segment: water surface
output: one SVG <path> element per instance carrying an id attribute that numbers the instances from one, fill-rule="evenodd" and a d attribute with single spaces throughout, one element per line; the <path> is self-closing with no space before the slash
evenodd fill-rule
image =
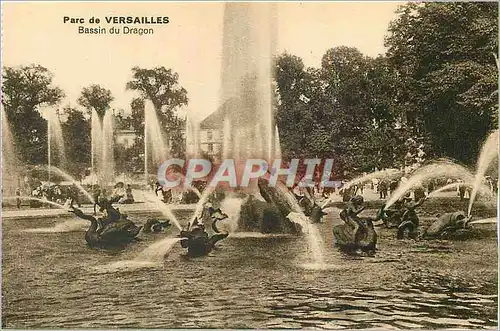
<path id="1" fill-rule="evenodd" d="M 31 220 L 3 220 L 3 325 L 8 328 L 100 328 L 123 327 L 146 328 L 310 328 L 338 329 L 343 328 L 495 328 L 497 324 L 497 258 L 495 232 L 485 238 L 461 242 L 435 241 L 430 242 L 396 241 L 391 230 L 379 230 L 379 250 L 376 256 L 360 258 L 344 256 L 331 246 L 331 225 L 339 219 L 331 216 L 318 226 L 324 242 L 326 268 L 311 268 L 305 238 L 291 236 L 253 237 L 247 234 L 227 238 L 206 258 L 187 259 L 179 243 L 175 244 L 161 265 L 150 268 L 135 268 L 106 273 L 105 266 L 120 260 L 130 260 L 155 241 L 178 235 L 177 229 L 172 228 L 165 234 L 142 235 L 142 241 L 132 244 L 124 251 L 105 251 L 88 248 L 85 244 L 82 232 L 46 233 L 23 232 L 22 230 L 35 227 L 50 227 L 68 218 Z M 185 223 L 189 217 L 181 217 Z"/>

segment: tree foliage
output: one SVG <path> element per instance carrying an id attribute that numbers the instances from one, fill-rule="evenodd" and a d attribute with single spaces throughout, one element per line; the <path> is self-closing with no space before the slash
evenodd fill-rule
<path id="1" fill-rule="evenodd" d="M 335 160 L 334 171 L 340 178 L 379 168 L 406 166 L 422 162 L 424 158 L 447 156 L 469 164 L 475 162 L 481 144 L 490 130 L 497 128 L 498 113 L 498 4 L 490 2 L 422 3 L 412 2 L 399 7 L 396 19 L 390 23 L 385 41 L 387 54 L 373 58 L 363 55 L 357 48 L 343 46 L 333 47 L 326 51 L 318 68 L 306 67 L 300 57 L 285 52 L 275 59 L 275 120 L 279 130 L 283 158 L 331 158 Z M 132 148 L 116 147 L 119 171 L 143 171 L 144 143 L 144 110 L 146 101 L 152 102 L 174 157 L 183 157 L 185 145 L 183 134 L 185 120 L 178 116 L 178 110 L 188 104 L 187 92 L 179 83 L 179 75 L 171 69 L 134 67 L 126 89 L 138 92 L 138 97 L 131 100 L 131 116 L 116 118 L 120 128 L 133 128 L 138 135 Z M 64 96 L 63 91 L 53 85 L 53 75 L 41 65 L 3 67 L 2 100 L 17 148 L 23 161 L 33 164 L 47 162 L 47 124 L 38 111 L 45 106 L 56 106 Z M 68 107 L 63 110 L 68 117 L 62 128 L 70 150 L 80 151 L 68 155 L 73 173 L 78 173 L 90 160 L 90 124 L 84 113 Z M 77 102 L 89 113 L 95 109 L 102 118 L 114 99 L 109 90 L 95 84 L 84 88 Z M 255 103 L 259 95 L 247 93 L 245 103 Z M 256 85 L 251 76 L 244 84 Z M 254 114 L 244 114 L 253 120 Z"/>
<path id="2" fill-rule="evenodd" d="M 68 172 L 78 176 L 83 174 L 86 168 L 90 166 L 91 160 L 91 127 L 89 119 L 85 117 L 83 112 L 77 109 L 69 107 L 62 109 L 67 118 L 62 125 L 63 135 L 65 139 L 66 151 L 79 151 L 76 153 L 68 153 L 67 157 L 68 159 Z"/>
<path id="3" fill-rule="evenodd" d="M 187 92 L 184 88 L 179 85 L 178 81 L 179 77 L 178 73 L 164 67 L 160 67 L 149 69 L 134 67 L 132 69 L 133 79 L 126 84 L 126 88 L 130 90 L 138 91 L 141 97 L 152 102 L 157 113 L 163 113 L 168 120 L 174 117 L 176 109 L 188 103 Z"/>
<path id="4" fill-rule="evenodd" d="M 2 101 L 7 117 L 7 119 L 11 127 L 15 144 L 21 160 L 27 163 L 32 164 L 47 163 L 47 123 L 41 116 L 39 111 L 42 107 L 55 105 L 64 97 L 64 93 L 60 88 L 52 86 L 53 75 L 48 69 L 39 65 L 28 65 L 30 66 L 8 67 L 3 67 L 2 94 Z"/>
<path id="5" fill-rule="evenodd" d="M 161 125 L 167 135 L 164 139 L 168 140 L 173 156 L 180 157 L 184 155 L 185 144 L 185 140 L 182 133 L 185 128 L 185 120 L 178 117 L 177 112 L 179 108 L 188 104 L 187 92 L 178 82 L 179 77 L 178 73 L 164 67 L 157 67 L 152 69 L 148 69 L 132 67 L 133 79 L 127 83 L 126 88 L 132 90 L 139 92 L 140 98 L 133 99 L 131 104 L 133 125 L 139 136 L 136 142 L 143 143 L 144 127 L 144 103 L 146 99 L 152 102 Z"/>
<path id="6" fill-rule="evenodd" d="M 110 108 L 110 104 L 114 99 L 110 90 L 102 87 L 96 84 L 94 84 L 83 88 L 80 96 L 77 101 L 79 105 L 85 108 L 90 115 L 92 112 L 94 109 L 102 120 L 107 110 Z"/>
<path id="7" fill-rule="evenodd" d="M 321 68 L 306 68 L 300 58 L 286 53 L 277 58 L 276 65 L 277 92 L 279 99 L 276 120 L 278 124 L 284 156 L 288 158 L 331 158 L 335 159 L 334 172 L 340 177 L 364 171 L 391 166 L 407 152 L 401 147 L 407 134 L 403 132 L 397 105 L 391 92 L 394 84 L 393 74 L 385 58 L 371 59 L 361 54 L 357 49 L 348 47 L 337 47 L 328 50 L 323 57 Z"/>
<path id="8" fill-rule="evenodd" d="M 279 128 L 283 154 L 286 158 L 305 157 L 335 158 L 335 172 L 341 176 L 382 168 L 410 166 L 421 163 L 428 157 L 446 156 L 470 163 L 475 162 L 481 143 L 491 129 L 497 126 L 498 67 L 495 62 L 498 43 L 498 5 L 494 3 L 409 3 L 398 8 L 398 17 L 390 25 L 386 41 L 387 55 L 374 58 L 365 56 L 355 48 L 342 46 L 327 50 L 322 59 L 321 68 L 307 68 L 299 57 L 285 53 L 276 59 L 277 104 L 276 121 Z"/>
<path id="9" fill-rule="evenodd" d="M 494 92 L 498 89 L 498 69 L 494 63 L 498 47 L 498 3 L 465 2 L 463 3 L 412 3 L 399 7 L 399 17 L 391 23 L 386 41 L 388 59 L 401 80 L 400 88 L 405 92 L 400 97 L 400 102 L 407 104 L 412 112 L 409 117 L 419 120 L 412 123 L 430 135 L 433 151 L 438 156 L 449 156 L 464 162 L 472 163 L 476 158 L 479 147 L 489 131 L 496 127 L 497 96 Z"/>

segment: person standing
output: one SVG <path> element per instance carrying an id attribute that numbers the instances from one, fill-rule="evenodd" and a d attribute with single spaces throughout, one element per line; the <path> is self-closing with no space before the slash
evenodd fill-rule
<path id="1" fill-rule="evenodd" d="M 79 191 L 75 184 L 74 184 L 69 188 L 70 192 L 70 197 L 71 201 L 70 203 L 71 207 L 76 201 L 76 203 L 80 209 L 81 205 L 79 199 Z"/>
<path id="2" fill-rule="evenodd" d="M 134 198 L 132 193 L 132 189 L 130 184 L 128 184 L 126 190 L 126 203 L 134 203 Z"/>
<path id="3" fill-rule="evenodd" d="M 423 186 L 422 185 L 418 185 L 414 190 L 414 198 L 415 202 L 417 202 L 426 197 L 425 190 Z"/>
<path id="4" fill-rule="evenodd" d="M 392 196 L 392 195 L 397 188 L 399 184 L 400 183 L 396 180 L 392 180 L 389 185 L 389 188 L 391 196 Z"/>
<path id="5" fill-rule="evenodd" d="M 435 190 L 435 185 L 434 180 L 431 179 L 428 184 L 427 186 L 427 190 L 428 194 L 429 194 Z"/>
<path id="6" fill-rule="evenodd" d="M 18 209 L 20 209 L 21 203 L 21 197 L 20 199 L 21 193 L 21 189 L 18 187 L 15 192 L 16 196 L 16 205 Z"/>
<path id="7" fill-rule="evenodd" d="M 458 190 L 459 196 L 461 201 L 464 201 L 466 199 L 465 196 L 467 189 L 466 185 L 465 184 L 461 179 L 459 182 Z"/>
<path id="8" fill-rule="evenodd" d="M 389 182 L 385 179 L 383 179 L 378 183 L 377 188 L 379 192 L 380 199 L 387 199 L 388 183 Z"/>

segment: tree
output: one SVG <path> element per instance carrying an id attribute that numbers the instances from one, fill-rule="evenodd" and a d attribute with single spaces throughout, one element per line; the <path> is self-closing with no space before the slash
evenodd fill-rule
<path id="1" fill-rule="evenodd" d="M 175 110 L 188 103 L 187 92 L 184 88 L 179 85 L 178 81 L 179 75 L 171 70 L 164 67 L 159 67 L 151 69 L 146 69 L 136 67 L 132 68 L 133 75 L 133 79 L 126 84 L 126 89 L 131 90 L 138 91 L 142 98 L 149 100 L 153 103 L 155 109 L 158 114 L 162 113 L 167 121 L 171 119 L 175 116 Z"/>
<path id="2" fill-rule="evenodd" d="M 68 171 L 74 175 L 81 175 L 85 169 L 89 167 L 91 162 L 91 127 L 89 119 L 85 118 L 84 113 L 76 108 L 67 107 L 62 110 L 68 118 L 62 125 L 63 133 L 66 142 L 67 150 L 78 151 L 77 153 L 68 153 L 67 157 L 68 159 Z"/>
<path id="3" fill-rule="evenodd" d="M 103 118 L 106 112 L 110 108 L 110 104 L 114 99 L 111 93 L 111 91 L 96 84 L 94 84 L 83 88 L 80 96 L 77 101 L 79 105 L 85 108 L 90 115 L 92 112 L 92 110 L 95 110 L 100 118 Z"/>
<path id="4" fill-rule="evenodd" d="M 133 128 L 132 121 L 132 119 L 130 115 L 126 116 L 124 115 L 124 111 L 125 110 L 121 109 L 116 111 L 114 109 L 113 112 L 115 114 L 114 119 L 114 128 L 118 130 L 130 129 Z"/>
<path id="5" fill-rule="evenodd" d="M 117 174 L 122 172 L 129 173 L 131 172 L 136 173 L 143 172 L 144 162 L 144 133 L 144 101 L 140 98 L 134 98 L 131 103 L 131 107 L 132 113 L 127 116 L 123 116 L 119 113 L 115 117 L 115 128 L 126 129 L 131 129 L 135 131 L 136 137 L 132 145 L 128 148 L 122 145 L 115 144 L 114 148 L 115 162 Z"/>
<path id="6" fill-rule="evenodd" d="M 277 90 L 277 111 L 275 116 L 275 120 L 279 130 L 282 152 L 282 156 L 286 159 L 298 158 L 307 153 L 305 146 L 305 134 L 310 128 L 307 117 L 307 108 L 303 101 L 300 100 L 304 86 L 304 80 L 306 75 L 304 65 L 301 58 L 285 53 L 276 59 L 276 71 L 275 75 Z"/>
<path id="7" fill-rule="evenodd" d="M 22 161 L 32 164 L 47 163 L 47 125 L 45 120 L 41 116 L 39 111 L 41 107 L 55 105 L 65 96 L 63 91 L 60 88 L 52 86 L 53 75 L 46 67 L 33 64 L 28 66 L 8 67 L 3 67 L 2 98 L 2 103 L 5 109 L 8 121 L 11 126 L 14 140 Z"/>
<path id="8" fill-rule="evenodd" d="M 356 49 L 348 47 L 336 47 L 327 51 L 324 56 L 321 69 L 305 68 L 301 59 L 286 53 L 278 57 L 276 63 L 276 78 L 278 98 L 276 120 L 278 124 L 283 152 L 286 158 L 331 158 L 335 160 L 334 173 L 341 177 L 355 175 L 364 171 L 405 165 L 405 159 L 410 145 L 405 142 L 413 136 L 402 113 L 403 108 L 398 104 L 395 89 L 397 78 L 385 57 L 371 58 L 365 56 Z M 414 143 L 421 143 L 420 139 L 416 139 Z"/>
<path id="9" fill-rule="evenodd" d="M 498 90 L 498 70 L 494 63 L 498 47 L 498 3 L 470 2 L 468 3 L 412 3 L 401 6 L 398 11 L 399 17 L 389 25 L 389 33 L 386 38 L 387 54 L 389 62 L 399 76 L 401 91 L 398 102 L 407 106 L 406 116 L 409 124 L 419 131 L 425 131 L 431 139 L 432 148 L 436 156 L 448 156 L 469 164 L 474 163 L 481 143 L 491 129 L 496 128 L 497 96 L 494 92 Z"/>
<path id="10" fill-rule="evenodd" d="M 164 67 L 159 67 L 151 69 L 147 69 L 132 67 L 133 79 L 126 84 L 127 89 L 139 92 L 140 96 L 132 101 L 132 115 L 134 126 L 138 133 L 143 138 L 144 128 L 140 121 L 144 122 L 144 101 L 148 100 L 152 102 L 161 125 L 167 135 L 166 141 L 170 141 L 171 150 L 172 154 L 179 157 L 184 154 L 185 144 L 183 137 L 182 132 L 185 127 L 185 121 L 177 116 L 176 112 L 179 108 L 188 104 L 187 91 L 179 85 L 178 81 L 179 77 L 178 73 Z M 142 109 L 142 114 L 139 113 Z"/>
<path id="11" fill-rule="evenodd" d="M 144 121 L 145 103 L 143 99 L 141 98 L 134 98 L 131 102 L 131 124 L 134 130 L 138 133 L 143 133 L 144 131 Z"/>
<path id="12" fill-rule="evenodd" d="M 325 84 L 325 105 L 330 111 L 331 135 L 338 168 L 337 172 L 343 174 L 348 172 L 350 176 L 356 173 L 373 167 L 373 159 L 366 150 L 372 147 L 372 142 L 366 132 L 373 130 L 374 114 L 371 103 L 372 99 L 368 75 L 370 70 L 371 59 L 365 56 L 358 50 L 352 47 L 341 46 L 327 50 L 322 59 L 321 74 Z"/>

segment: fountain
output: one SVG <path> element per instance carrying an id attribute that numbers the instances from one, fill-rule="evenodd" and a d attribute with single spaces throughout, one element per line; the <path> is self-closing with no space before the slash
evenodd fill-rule
<path id="1" fill-rule="evenodd" d="M 439 193 L 453 189 L 457 189 L 459 186 L 463 185 L 466 187 L 471 188 L 474 184 L 470 181 L 466 181 L 468 182 L 463 181 L 465 182 L 457 182 L 448 184 L 431 192 L 429 192 L 428 197 L 430 197 L 434 196 Z M 478 187 L 478 192 L 487 196 L 491 198 L 493 198 L 493 194 L 492 193 L 486 185 L 482 184 Z"/>
<path id="2" fill-rule="evenodd" d="M 376 178 L 392 178 L 399 175 L 402 171 L 395 169 L 386 169 L 384 170 L 376 171 L 368 174 L 357 177 L 350 181 L 346 183 L 343 187 L 346 188 L 365 182 L 370 181 Z M 331 197 L 330 197 L 322 204 L 321 208 L 323 208 L 332 200 L 333 196 Z"/>
<path id="3" fill-rule="evenodd" d="M 55 172 L 67 180 L 73 183 L 86 197 L 91 203 L 95 203 L 94 202 L 92 195 L 88 192 L 71 176 L 57 167 L 52 166 L 52 167 L 48 169 L 49 173 L 51 171 Z"/>
<path id="4" fill-rule="evenodd" d="M 29 233 L 58 233 L 75 232 L 84 231 L 88 226 L 89 222 L 84 220 L 77 220 L 71 219 L 57 224 L 52 227 L 38 228 L 26 229 L 21 232 Z"/>
<path id="5" fill-rule="evenodd" d="M 473 221 L 471 221 L 467 224 L 491 224 L 498 223 L 498 219 L 497 217 L 493 217 L 491 218 L 481 219 Z"/>
<path id="6" fill-rule="evenodd" d="M 188 223 L 188 227 L 193 223 L 196 218 L 201 218 L 202 213 L 205 206 L 205 204 L 210 196 L 215 190 L 215 188 L 211 186 L 207 186 L 203 192 L 197 204 L 194 212 L 189 222 Z"/>
<path id="7" fill-rule="evenodd" d="M 385 208 L 389 208 L 393 204 L 416 185 L 421 184 L 424 180 L 439 177 L 455 178 L 463 180 L 465 185 L 465 183 L 472 183 L 472 190 L 468 207 L 467 215 L 471 217 L 472 207 L 478 192 L 483 192 L 487 195 L 492 195 L 482 182 L 489 167 L 498 156 L 498 149 L 499 131 L 497 130 L 488 135 L 487 141 L 483 144 L 477 164 L 475 177 L 465 168 L 448 160 L 439 160 L 431 164 L 418 169 L 410 179 L 398 187 L 387 202 Z M 434 191 L 429 195 L 438 193 L 459 184 L 453 183 L 452 184 Z"/>
<path id="8" fill-rule="evenodd" d="M 451 183 L 444 186 L 433 191 L 428 193 L 428 197 L 431 197 L 439 193 L 451 190 L 452 189 L 457 189 L 460 185 L 464 185 L 471 186 L 464 183 L 454 182 L 456 183 Z"/>
<path id="9" fill-rule="evenodd" d="M 53 108 L 45 108 L 40 110 L 40 112 L 47 121 L 47 130 L 48 162 L 49 170 L 52 165 L 56 164 L 60 167 L 65 167 L 66 163 L 66 158 L 64 142 L 64 137 L 63 139 L 61 124 L 57 110 Z M 53 150 L 54 146 L 56 151 L 56 158 L 54 163 L 54 155 Z M 50 172 L 49 177 L 50 179 Z"/>
<path id="10" fill-rule="evenodd" d="M 163 263 L 164 256 L 172 249 L 175 244 L 181 240 L 181 238 L 165 238 L 150 245 L 142 251 L 137 254 L 133 259 L 119 261 L 102 266 L 95 267 L 91 268 L 101 273 L 116 272 L 124 270 L 147 268 L 153 268 L 161 266 Z"/>
<path id="11" fill-rule="evenodd" d="M 276 124 L 275 131 L 275 135 L 274 150 L 274 154 L 276 159 L 281 159 L 282 156 L 281 151 L 281 147 L 279 137 L 279 132 L 278 127 Z"/>
<path id="12" fill-rule="evenodd" d="M 225 114 L 223 130 L 223 138 L 222 155 L 223 159 L 233 159 L 237 164 L 246 159 L 258 158 L 270 161 L 281 156 L 279 144 L 278 130 L 273 120 L 272 100 L 273 96 L 272 75 L 273 71 L 273 64 L 272 57 L 275 52 L 276 40 L 275 4 L 233 3 L 226 3 L 224 13 L 221 90 L 221 107 Z M 316 264 L 323 265 L 321 238 L 316 228 L 303 214 L 295 198 L 284 185 L 278 185 L 278 190 L 293 210 L 292 222 L 298 222 L 304 230 Z M 204 203 L 210 193 L 208 187 L 199 203 L 193 218 L 200 214 Z"/>
<path id="13" fill-rule="evenodd" d="M 148 173 L 148 163 L 150 160 L 159 166 L 164 160 L 168 158 L 168 150 L 165 142 L 163 130 L 162 130 L 154 107 L 151 101 L 146 100 L 144 109 L 145 113 L 144 120 L 144 143 L 145 159 L 144 159 L 146 183 L 147 183 L 149 177 Z"/>
<path id="14" fill-rule="evenodd" d="M 112 111 L 108 110 L 102 119 L 96 111 L 92 109 L 91 120 L 91 178 L 96 177 L 101 186 L 113 185 L 114 177 L 114 131 L 114 115 Z"/>
<path id="15" fill-rule="evenodd" d="M 11 197 L 4 197 L 2 198 L 6 200 L 11 199 L 15 199 L 28 200 L 37 201 L 43 203 L 48 204 L 57 208 L 62 209 L 68 209 L 68 206 L 66 205 L 62 205 L 58 203 L 45 199 L 41 198 L 37 198 L 32 196 L 13 196 Z"/>
<path id="16" fill-rule="evenodd" d="M 230 196 L 226 198 L 221 202 L 221 210 L 228 215 L 228 218 L 224 220 L 218 222 L 218 226 L 224 230 L 232 234 L 237 231 L 240 213 L 242 203 L 243 203 L 244 199 Z"/>
<path id="17" fill-rule="evenodd" d="M 316 225 L 311 223 L 309 219 L 305 216 L 294 195 L 284 184 L 278 181 L 276 186 L 293 211 L 287 216 L 291 221 L 300 225 L 307 238 L 308 250 L 311 256 L 313 262 L 306 265 L 308 267 L 314 269 L 322 269 L 326 268 L 323 251 L 323 240 Z"/>
<path id="18" fill-rule="evenodd" d="M 180 238 L 166 238 L 159 241 L 149 246 L 137 255 L 137 257 L 133 260 L 137 261 L 152 262 L 163 262 L 164 255 L 172 248 L 175 243 L 181 240 Z"/>
<path id="19" fill-rule="evenodd" d="M 102 135 L 102 130 L 101 121 L 97 112 L 94 108 L 91 115 L 91 176 L 96 177 L 97 181 L 99 177 L 99 170 L 101 166 L 103 148 L 102 147 L 103 142 Z M 96 184 L 95 182 L 91 184 Z"/>
<path id="20" fill-rule="evenodd" d="M 2 124 L 2 156 L 1 160 L 2 166 L 2 185 L 3 195 L 14 195 L 16 187 L 18 187 L 18 183 L 19 175 L 17 170 L 19 165 L 19 161 L 17 157 L 15 149 L 12 135 L 5 111 L 2 105 L 2 112 L 1 116 Z"/>
<path id="21" fill-rule="evenodd" d="M 199 156 L 199 124 L 194 122 L 189 116 L 186 116 L 186 155 L 190 158 L 195 158 Z"/>
<path id="22" fill-rule="evenodd" d="M 154 192 L 146 191 L 139 191 L 138 193 L 142 194 L 144 199 L 150 203 L 151 203 L 166 217 L 180 230 L 182 230 L 182 228 L 179 222 L 168 206 L 162 201 L 161 201 L 159 197 L 154 194 Z"/>
<path id="23" fill-rule="evenodd" d="M 405 182 L 400 184 L 398 187 L 390 197 L 385 206 L 386 209 L 390 207 L 416 185 L 419 185 L 426 180 L 441 177 L 461 179 L 465 181 L 470 181 L 472 177 L 468 169 L 460 165 L 454 163 L 448 160 L 438 160 L 430 164 L 417 169 L 413 175 Z"/>
<path id="24" fill-rule="evenodd" d="M 102 151 L 101 172 L 101 176 L 102 180 L 105 185 L 113 185 L 114 179 L 114 136 L 113 132 L 114 120 L 114 116 L 113 112 L 108 110 L 105 114 L 103 118 L 102 127 Z"/>
<path id="25" fill-rule="evenodd" d="M 142 268 L 149 268 L 161 266 L 165 254 L 172 249 L 175 243 L 179 242 L 182 238 L 165 238 L 151 244 L 138 254 L 133 259 L 129 260 L 118 261 L 101 267 L 93 268 L 99 272 L 114 272 L 122 270 L 126 270 Z M 178 230 L 183 230 L 179 222 L 168 206 L 156 196 L 153 192 L 147 191 L 138 191 L 137 193 L 142 196 L 144 200 L 148 202 L 158 209 L 162 214 L 176 226 Z"/>
<path id="26" fill-rule="evenodd" d="M 274 157 L 273 149 L 275 128 L 272 117 L 272 57 L 275 52 L 276 38 L 276 29 L 274 15 L 274 5 L 270 4 L 236 3 L 225 3 L 223 34 L 221 104 L 225 112 L 223 136 L 223 158 L 236 158 L 240 159 L 259 158 L 270 160 Z M 262 151 L 255 147 L 259 145 L 263 146 Z"/>
<path id="27" fill-rule="evenodd" d="M 480 155 L 477 162 L 476 170 L 476 174 L 474 179 L 474 183 L 471 194 L 467 214 L 469 216 L 471 216 L 472 206 L 475 200 L 476 196 L 484 178 L 486 172 L 491 164 L 498 156 L 499 131 L 497 130 L 489 135 L 486 141 L 483 145 L 481 149 Z"/>
<path id="28" fill-rule="evenodd" d="M 222 158 L 224 159 L 228 159 L 229 157 L 231 141 L 230 140 L 231 134 L 230 136 L 231 130 L 231 123 L 229 118 L 224 119 L 223 127 L 223 131 L 222 135 L 223 139 L 222 150 Z"/>

